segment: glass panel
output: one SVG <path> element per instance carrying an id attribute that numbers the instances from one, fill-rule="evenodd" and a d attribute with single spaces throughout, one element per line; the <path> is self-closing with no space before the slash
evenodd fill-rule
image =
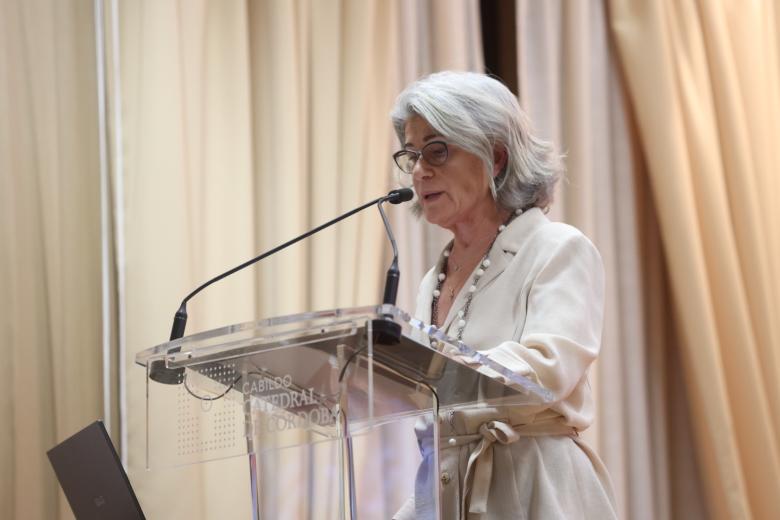
<path id="1" fill-rule="evenodd" d="M 457 342 L 390 305 L 296 315 L 217 329 L 164 344 L 139 354 L 136 361 L 149 367 L 161 363 L 176 376 L 172 384 L 162 384 L 147 378 L 148 467 L 167 467 L 322 442 L 365 433 L 373 428 L 443 408 L 538 404 L 550 399 L 547 391 L 461 343 Z M 399 342 L 376 340 L 373 330 L 377 322 L 398 324 L 402 334 Z M 481 372 L 487 369 L 501 375 L 507 384 Z"/>
<path id="2" fill-rule="evenodd" d="M 147 466 L 154 469 L 250 454 L 255 504 L 270 517 L 288 516 L 285 511 L 304 509 L 318 512 L 318 518 L 346 518 L 351 496 L 353 510 L 367 517 L 389 517 L 402 505 L 404 496 L 414 485 L 414 468 L 390 469 L 399 438 L 415 435 L 412 424 L 429 425 L 433 446 L 426 453 L 428 467 L 438 467 L 438 422 L 433 419 L 444 408 L 539 405 L 551 399 L 548 391 L 390 305 L 295 315 L 217 329 L 163 344 L 138 354 L 136 362 L 147 367 Z M 371 479 L 379 471 L 397 471 L 408 489 L 385 478 Z M 433 504 L 438 504 L 438 481 L 429 479 L 419 493 L 430 493 Z M 368 485 L 388 488 L 371 490 L 370 497 L 383 496 L 382 503 L 359 501 Z M 276 490 L 289 473 L 298 487 L 285 486 L 283 497 Z M 360 456 L 360 467 L 354 467 L 354 450 L 370 452 L 376 457 Z M 386 335 L 394 327 L 400 331 L 400 338 Z M 389 468 L 376 469 L 382 460 Z"/>
<path id="3" fill-rule="evenodd" d="M 280 450 L 263 452 L 256 457 L 258 479 L 257 492 L 261 518 L 306 518 L 324 520 L 346 518 L 341 509 L 347 506 L 338 470 L 340 461 L 340 445 L 336 440 L 309 445 L 300 445 Z M 352 447 L 354 458 L 355 507 L 357 518 L 390 519 L 413 494 L 415 486 L 414 472 L 421 459 L 414 433 L 414 418 L 397 423 L 381 425 L 364 434 L 353 438 Z M 405 467 L 397 467 L 398 454 L 403 451 L 417 455 L 416 460 L 410 460 Z M 428 491 L 434 497 L 436 488 Z"/>

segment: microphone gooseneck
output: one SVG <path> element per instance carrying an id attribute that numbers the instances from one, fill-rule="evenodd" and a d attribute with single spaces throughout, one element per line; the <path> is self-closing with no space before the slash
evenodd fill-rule
<path id="1" fill-rule="evenodd" d="M 398 274 L 397 263 L 397 248 L 386 217 L 380 205 L 384 202 L 399 204 L 412 199 L 413 191 L 408 188 L 402 188 L 391 191 L 386 195 L 368 202 L 314 228 L 219 275 L 207 281 L 188 294 L 182 301 L 174 317 L 169 342 L 184 337 L 187 320 L 186 304 L 190 299 L 209 286 L 294 244 L 375 204 L 379 205 L 383 220 L 394 251 L 395 281 L 394 291 L 392 295 L 392 301 L 394 305 L 397 291 Z M 168 384 L 178 384 L 182 381 L 183 368 L 172 369 L 167 367 L 162 359 L 151 363 L 149 369 L 149 377 L 158 382 Z M 387 285 L 386 283 L 385 296 L 385 304 L 388 300 Z M 174 352 L 175 348 L 169 351 Z"/>
<path id="2" fill-rule="evenodd" d="M 400 272 L 398 268 L 398 248 L 390 224 L 382 206 L 383 200 L 377 204 L 393 253 L 393 258 L 386 275 L 383 299 L 383 304 L 396 305 L 400 276 Z M 373 321 L 372 327 L 376 332 L 376 340 L 384 344 L 394 344 L 400 342 L 401 332 L 401 326 L 393 320 L 391 316 L 385 316 L 384 319 L 377 319 Z M 386 201 L 397 204 L 411 200 L 414 194 L 409 187 L 391 191 Z"/>
<path id="3" fill-rule="evenodd" d="M 383 304 L 395 305 L 397 297 L 398 283 L 400 275 L 398 267 L 398 254 L 397 245 L 393 235 L 391 226 L 382 206 L 382 202 L 378 202 L 378 207 L 385 229 L 386 233 L 391 245 L 393 253 L 393 258 L 390 266 L 387 272 L 383 300 Z"/>

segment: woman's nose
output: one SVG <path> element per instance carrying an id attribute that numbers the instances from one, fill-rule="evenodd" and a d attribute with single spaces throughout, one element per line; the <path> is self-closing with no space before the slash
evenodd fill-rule
<path id="1" fill-rule="evenodd" d="M 412 176 L 415 178 L 427 178 L 433 175 L 433 172 L 429 166 L 425 163 L 424 159 L 420 158 L 415 162 L 412 171 Z"/>

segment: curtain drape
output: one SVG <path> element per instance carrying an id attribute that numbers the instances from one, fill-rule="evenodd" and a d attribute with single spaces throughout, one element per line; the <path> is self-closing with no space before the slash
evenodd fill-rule
<path id="1" fill-rule="evenodd" d="M 691 444 L 689 419 L 677 409 L 684 406 L 684 393 L 678 392 L 674 352 L 668 352 L 666 339 L 673 334 L 661 247 L 658 243 L 657 218 L 652 204 L 644 203 L 650 196 L 641 154 L 609 35 L 604 3 L 596 0 L 574 2 L 517 0 L 518 70 L 521 102 L 540 132 L 559 146 L 565 157 L 567 173 L 557 189 L 557 198 L 549 217 L 573 224 L 589 235 L 601 252 L 607 275 L 605 320 L 601 354 L 590 375 L 597 402 L 596 422 L 584 435 L 603 458 L 613 480 L 620 518 L 643 519 L 704 517 L 695 461 L 683 455 Z M 685 500 L 678 500 L 677 489 L 687 487 Z"/>
<path id="2" fill-rule="evenodd" d="M 123 187 L 124 199 L 120 201 L 124 227 L 116 231 L 124 240 L 126 351 L 128 471 L 148 517 L 207 518 L 219 515 L 219 504 L 230 504 L 224 513 L 236 517 L 249 516 L 245 461 L 221 461 L 208 465 L 146 472 L 145 371 L 133 362 L 137 352 L 166 341 L 177 304 L 195 285 L 254 254 L 253 191 L 250 130 L 251 124 L 246 11 L 244 2 L 118 2 L 118 59 L 122 109 L 121 127 L 113 129 L 123 137 L 123 175 L 115 181 Z M 255 303 L 252 273 L 244 273 L 212 288 L 190 303 L 187 334 L 254 318 Z M 219 500 L 209 500 L 215 489 L 219 489 Z"/>
<path id="3" fill-rule="evenodd" d="M 91 2 L 35 0 L 29 1 L 0 1 L 0 244 L 0 380 L 4 383 L 0 409 L 0 517 L 34 519 L 73 517 L 46 457 L 46 451 L 103 414 L 101 314 L 101 266 L 100 171 L 94 26 Z"/>
<path id="4" fill-rule="evenodd" d="M 394 85 L 398 24 L 393 2 L 337 1 L 320 2 L 249 2 L 251 71 L 253 90 L 253 140 L 258 250 L 264 250 L 387 191 L 389 125 L 387 121 Z M 377 212 L 371 208 L 306 241 L 294 251 L 283 253 L 259 270 L 258 296 L 260 316 L 377 303 L 381 297 L 383 275 L 387 262 L 383 251 L 386 241 Z M 311 450 L 293 466 L 279 463 L 284 454 L 269 454 L 265 459 L 269 467 L 286 468 L 265 484 L 270 500 L 265 505 L 268 516 L 281 518 L 310 517 L 328 514 L 311 504 L 323 504 L 321 484 L 304 503 L 285 500 L 284 490 L 297 487 L 316 465 L 335 464 L 335 459 L 322 460 L 323 455 Z M 380 453 L 390 445 L 380 434 L 360 439 L 354 445 L 357 472 L 366 476 L 365 503 L 371 503 L 376 517 L 389 518 L 409 488 L 409 482 L 401 482 L 385 469 Z M 395 444 L 413 460 L 415 455 L 410 428 L 405 435 L 397 435 Z M 367 483 L 384 481 L 384 492 Z M 399 456 L 392 464 L 403 464 L 405 457 Z M 371 475 L 386 475 L 378 481 Z"/>
<path id="5" fill-rule="evenodd" d="M 673 297 L 677 339 L 694 432 L 696 454 L 702 469 L 702 481 L 711 518 L 775 518 L 780 508 L 780 333 L 776 312 L 779 305 L 780 221 L 776 201 L 780 187 L 777 175 L 780 134 L 780 71 L 777 30 L 780 13 L 774 2 L 697 1 L 693 2 L 610 0 L 609 16 L 635 113 L 659 221 Z"/>
<path id="6" fill-rule="evenodd" d="M 398 4 L 378 1 L 289 1 L 217 2 L 120 2 L 119 31 L 123 119 L 126 269 L 126 294 L 129 470 L 150 516 L 199 518 L 248 516 L 249 485 L 247 460 L 241 459 L 167 471 L 145 472 L 144 372 L 132 362 L 137 351 L 165 341 L 178 300 L 201 281 L 384 192 L 389 186 L 389 113 L 398 77 Z M 200 294 L 189 306 L 188 333 L 261 317 L 378 302 L 386 261 L 381 221 L 375 211 L 366 212 Z M 273 518 L 305 516 L 306 504 L 284 501 L 282 490 L 300 482 L 300 468 L 292 467 L 265 482 L 280 500 L 265 505 Z M 397 503 L 400 497 L 377 497 L 378 503 Z M 416 458 L 413 436 L 409 435 L 410 462 Z M 169 500 L 186 492 L 187 500 Z M 383 510 L 379 516 L 388 517 L 395 511 Z"/>

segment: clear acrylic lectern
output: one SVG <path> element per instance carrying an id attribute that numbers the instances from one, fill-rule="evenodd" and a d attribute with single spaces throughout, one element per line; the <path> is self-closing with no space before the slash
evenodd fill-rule
<path id="1" fill-rule="evenodd" d="M 147 368 L 147 468 L 154 469 L 247 455 L 254 518 L 291 517 L 289 512 L 282 514 L 282 499 L 299 507 L 293 517 L 324 519 L 389 518 L 406 497 L 383 487 L 384 476 L 393 474 L 393 482 L 415 483 L 415 467 L 393 468 L 393 461 L 398 459 L 397 426 L 404 421 L 427 420 L 434 425 L 434 440 L 438 443 L 437 413 L 463 407 L 537 404 L 549 400 L 548 391 L 390 305 L 301 314 L 230 326 L 178 339 L 139 353 L 135 362 Z M 280 485 L 280 475 L 295 473 L 295 485 Z M 376 465 L 364 464 L 365 457 L 381 459 L 382 474 L 376 474 Z M 432 503 L 438 503 L 439 489 L 428 489 Z M 385 503 L 380 513 L 372 502 L 379 495 Z M 388 325 L 400 332 L 400 339 L 387 335 Z"/>

